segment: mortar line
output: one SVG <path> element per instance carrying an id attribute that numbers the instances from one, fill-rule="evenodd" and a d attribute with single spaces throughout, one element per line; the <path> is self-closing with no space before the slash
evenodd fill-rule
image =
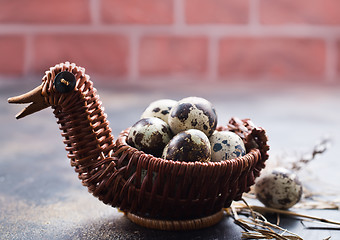
<path id="1" fill-rule="evenodd" d="M 129 37 L 129 51 L 128 64 L 127 62 L 128 68 L 128 81 L 131 83 L 136 83 L 139 77 L 139 50 L 140 40 L 141 38 L 139 34 L 131 34 Z"/>
<path id="2" fill-rule="evenodd" d="M 32 70 L 31 70 L 33 66 L 30 64 L 34 62 L 33 60 L 34 58 L 33 50 L 34 46 L 33 47 L 34 36 L 30 34 L 28 34 L 24 36 L 25 42 L 24 47 L 25 47 L 24 51 L 23 68 L 23 75 L 26 76 L 27 76 L 32 73 Z"/>
<path id="3" fill-rule="evenodd" d="M 90 16 L 92 25 L 93 25 L 97 26 L 101 24 L 100 6 L 100 1 L 98 0 L 89 0 Z"/>
<path id="4" fill-rule="evenodd" d="M 249 25 L 256 30 L 260 26 L 260 22 L 259 11 L 260 10 L 259 5 L 260 5 L 259 0 L 248 0 L 249 2 Z"/>
<path id="5" fill-rule="evenodd" d="M 236 24 L 227 26 L 214 24 L 208 25 L 186 25 L 175 29 L 173 25 L 159 25 L 155 26 L 135 25 L 124 24 L 110 25 L 100 25 L 96 26 L 90 25 L 68 25 L 70 26 L 56 25 L 52 26 L 48 25 L 41 25 L 37 26 L 17 24 L 0 24 L 0 35 L 13 34 L 55 34 L 59 33 L 68 34 L 98 34 L 102 33 L 109 34 L 131 34 L 131 32 L 141 34 L 178 34 L 186 36 L 192 36 L 205 34 L 217 36 L 221 37 L 226 36 L 260 36 L 266 37 L 270 36 L 279 37 L 307 37 L 324 38 L 329 37 L 340 38 L 340 26 L 314 26 L 296 25 L 274 26 L 260 26 L 255 33 L 253 30 L 251 25 L 238 25 Z"/>
<path id="6" fill-rule="evenodd" d="M 326 51 L 325 68 L 326 82 L 331 83 L 337 82 L 336 81 L 336 77 L 337 73 L 336 72 L 337 64 L 339 60 L 337 57 L 336 44 L 336 42 L 334 38 L 329 38 L 327 39 L 326 40 Z"/>
<path id="7" fill-rule="evenodd" d="M 181 29 L 186 25 L 185 20 L 185 8 L 183 0 L 174 0 L 174 15 L 173 13 L 174 21 L 174 28 L 177 29 Z"/>
<path id="8" fill-rule="evenodd" d="M 209 38 L 208 46 L 207 73 L 207 81 L 210 82 L 215 82 L 217 81 L 218 73 L 218 60 L 219 62 L 218 46 L 219 38 L 211 36 Z"/>

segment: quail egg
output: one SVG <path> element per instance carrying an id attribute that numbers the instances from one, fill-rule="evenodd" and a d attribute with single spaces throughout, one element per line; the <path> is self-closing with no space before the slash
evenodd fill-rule
<path id="1" fill-rule="evenodd" d="M 256 196 L 265 206 L 273 208 L 282 209 L 287 209 L 291 207 L 297 203 L 300 199 L 302 195 L 303 187 L 296 174 L 286 169 L 282 168 L 277 168 L 270 172 L 263 175 L 258 178 L 255 184 L 255 190 Z"/>
<path id="2" fill-rule="evenodd" d="M 172 136 L 170 129 L 167 123 L 162 120 L 158 118 L 143 118 L 136 122 L 131 128 L 128 135 L 127 142 L 130 145 L 140 150 L 153 155 L 157 157 L 160 157 L 165 146 L 170 140 Z"/>
<path id="3" fill-rule="evenodd" d="M 177 101 L 169 99 L 161 99 L 151 103 L 144 111 L 141 117 L 141 118 L 156 117 L 161 119 L 167 123 L 168 121 L 168 117 L 171 109 L 177 102 Z"/>
<path id="4" fill-rule="evenodd" d="M 174 105 L 171 110 L 168 121 L 169 125 L 171 129 L 174 134 L 190 129 L 195 129 L 202 130 L 209 138 L 216 128 L 217 124 L 217 117 L 215 109 L 211 103 L 204 98 L 196 97 L 189 97 L 181 100 Z"/>
<path id="5" fill-rule="evenodd" d="M 202 131 L 195 129 L 188 129 L 190 130 L 183 131 L 174 136 L 169 142 L 164 149 L 162 157 L 169 160 L 191 162 L 198 161 L 205 162 L 210 161 L 211 155 L 211 150 L 210 143 L 208 138 Z"/>
<path id="6" fill-rule="evenodd" d="M 229 131 L 214 131 L 214 132 L 210 138 L 209 138 L 211 146 L 211 161 L 215 161 L 213 162 L 227 160 L 235 158 L 242 156 L 246 154 L 246 151 L 245 146 L 242 140 L 238 135 L 233 132 Z"/>

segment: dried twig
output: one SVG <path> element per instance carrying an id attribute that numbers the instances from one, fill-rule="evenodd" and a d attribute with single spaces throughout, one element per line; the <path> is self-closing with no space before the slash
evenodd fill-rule
<path id="1" fill-rule="evenodd" d="M 330 146 L 331 142 L 330 136 L 329 138 L 328 136 L 323 138 L 316 144 L 315 144 L 311 152 L 311 153 L 306 154 L 302 155 L 300 159 L 298 159 L 298 161 L 293 162 L 292 165 L 291 169 L 295 171 L 297 171 L 301 170 L 302 167 L 310 162 L 315 159 L 316 155 L 324 153 Z"/>
<path id="2" fill-rule="evenodd" d="M 235 223 L 242 227 L 245 231 L 241 234 L 243 239 L 272 239 L 295 240 L 303 240 L 300 236 L 278 226 L 280 225 L 268 222 L 266 218 L 261 213 L 271 213 L 282 214 L 293 217 L 297 217 L 302 221 L 317 222 L 319 223 L 335 225 L 334 227 L 327 226 L 325 227 L 305 227 L 311 229 L 329 229 L 336 230 L 340 229 L 340 222 L 318 217 L 297 213 L 291 211 L 271 208 L 258 206 L 249 206 L 247 202 L 243 199 L 243 203 L 237 202 L 232 204 L 230 208 L 225 211 L 234 218 Z M 240 217 L 241 214 L 244 217 Z"/>
<path id="3" fill-rule="evenodd" d="M 269 222 L 264 216 L 249 206 L 245 200 L 243 200 L 244 204 L 239 204 L 235 203 L 228 209 L 226 209 L 227 213 L 233 217 L 236 224 L 240 226 L 246 231 L 242 233 L 242 239 L 271 239 L 294 240 L 302 240 L 301 237 L 289 231 Z M 240 214 L 248 216 L 248 218 L 242 218 L 239 216 Z"/>
<path id="4" fill-rule="evenodd" d="M 259 212 L 265 212 L 274 213 L 285 214 L 283 215 L 298 217 L 302 218 L 311 219 L 325 223 L 333 224 L 336 225 L 340 226 L 340 222 L 326 219 L 324 218 L 317 217 L 303 214 L 301 214 L 286 210 L 278 209 L 271 208 L 258 206 L 251 206 L 252 209 Z"/>

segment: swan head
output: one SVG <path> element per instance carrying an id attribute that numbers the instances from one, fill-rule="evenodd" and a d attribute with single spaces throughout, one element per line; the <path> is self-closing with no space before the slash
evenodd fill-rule
<path id="1" fill-rule="evenodd" d="M 31 114 L 39 111 L 51 106 L 61 105 L 66 99 L 71 97 L 75 93 L 80 91 L 84 91 L 85 82 L 89 82 L 89 76 L 85 74 L 85 69 L 81 67 L 76 66 L 76 64 L 68 62 L 58 64 L 46 71 L 42 81 L 41 85 L 28 92 L 21 95 L 9 98 L 8 103 L 23 104 L 28 103 L 29 105 L 16 115 L 16 118 L 19 119 Z"/>

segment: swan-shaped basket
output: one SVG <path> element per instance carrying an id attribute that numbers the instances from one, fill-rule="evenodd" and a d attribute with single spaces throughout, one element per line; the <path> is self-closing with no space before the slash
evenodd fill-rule
<path id="1" fill-rule="evenodd" d="M 243 192 L 247 192 L 264 167 L 268 156 L 267 138 L 264 129 L 257 127 L 248 119 L 232 118 L 227 126 L 217 128 L 218 131 L 225 130 L 233 131 L 243 139 L 247 152 L 245 156 L 219 162 L 178 162 L 155 157 L 128 145 L 126 141 L 129 129 L 122 131 L 115 142 L 107 118 L 93 84 L 83 68 L 67 62 L 50 68 L 42 79 L 42 84 L 30 92 L 19 96 L 7 99 L 9 103 L 32 103 L 15 117 L 20 118 L 50 106 L 53 110 L 63 136 L 70 161 L 83 185 L 87 187 L 89 192 L 103 202 L 117 208 L 126 213 L 130 220 L 138 224 L 146 227 L 167 230 L 183 230 L 203 228 L 213 225 L 221 220 L 223 216 L 223 208 L 229 207 L 232 201 L 240 199 Z"/>

